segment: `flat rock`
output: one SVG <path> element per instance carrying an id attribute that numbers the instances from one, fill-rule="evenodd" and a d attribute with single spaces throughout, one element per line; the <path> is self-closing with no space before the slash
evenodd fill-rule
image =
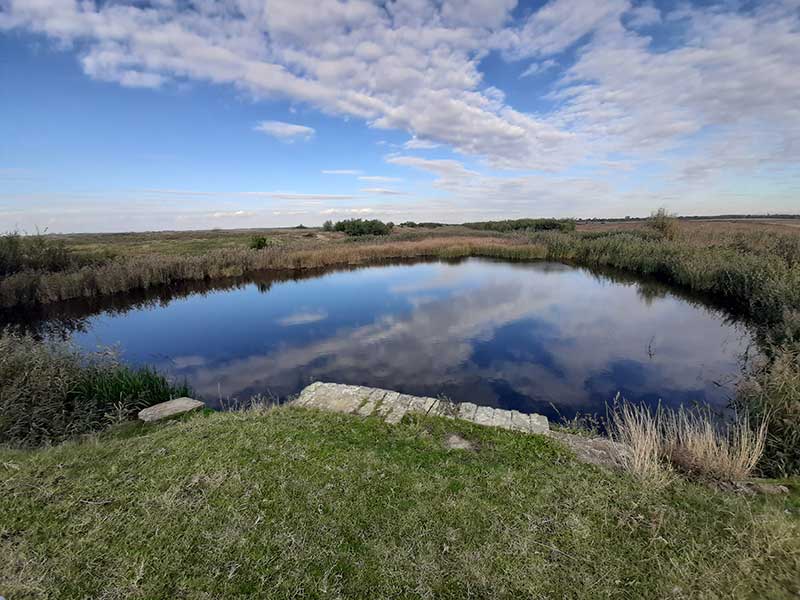
<path id="1" fill-rule="evenodd" d="M 168 401 L 153 405 L 142 410 L 138 414 L 139 419 L 146 422 L 151 422 L 196 410 L 205 406 L 203 402 L 187 397 L 182 397 Z"/>

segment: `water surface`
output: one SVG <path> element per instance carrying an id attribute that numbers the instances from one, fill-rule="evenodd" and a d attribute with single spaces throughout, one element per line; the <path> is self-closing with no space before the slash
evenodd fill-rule
<path id="1" fill-rule="evenodd" d="M 418 395 L 439 396 L 491 406 L 569 417 L 578 412 L 601 412 L 618 392 L 629 400 L 673 405 L 703 403 L 722 408 L 729 401 L 741 361 L 751 343 L 747 330 L 717 309 L 658 284 L 551 263 L 512 264 L 471 258 L 463 262 L 384 266 L 333 272 L 295 281 L 251 283 L 189 295 L 131 307 L 118 298 L 113 309 L 80 315 L 71 338 L 85 349 L 117 344 L 125 360 L 138 364 L 152 364 L 180 378 L 186 378 L 201 397 L 210 402 L 267 393 L 283 399 L 315 380 L 381 387 Z M 78 318 L 66 308 L 56 308 L 50 320 Z"/>

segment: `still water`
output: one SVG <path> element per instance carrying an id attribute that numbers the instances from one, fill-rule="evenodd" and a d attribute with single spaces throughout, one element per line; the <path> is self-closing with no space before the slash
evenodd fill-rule
<path id="1" fill-rule="evenodd" d="M 113 307 L 96 306 L 73 318 L 72 339 L 87 350 L 115 344 L 127 362 L 154 365 L 180 379 L 186 378 L 200 397 L 211 403 L 265 393 L 284 398 L 316 380 L 381 387 L 416 395 L 445 396 L 455 400 L 569 418 L 577 412 L 602 412 L 618 391 L 628 400 L 671 405 L 705 403 L 721 408 L 728 404 L 741 364 L 753 343 L 746 328 L 717 308 L 655 283 L 550 263 L 518 264 L 472 259 L 456 263 L 431 262 L 331 272 L 299 280 L 243 283 L 164 297 L 157 302 L 116 299 Z M 55 308 L 50 320 L 66 319 Z"/>

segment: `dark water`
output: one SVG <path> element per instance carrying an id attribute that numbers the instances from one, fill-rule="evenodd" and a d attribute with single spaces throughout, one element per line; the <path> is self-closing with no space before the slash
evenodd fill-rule
<path id="1" fill-rule="evenodd" d="M 199 284 L 162 293 L 160 298 L 126 297 L 51 308 L 40 326 L 70 329 L 73 341 L 90 350 L 100 345 L 117 345 L 128 363 L 152 364 L 180 378 L 186 378 L 200 396 L 214 404 L 220 397 L 244 399 L 259 393 L 284 397 L 317 380 L 381 387 L 418 395 L 435 396 L 555 416 L 551 404 L 566 418 L 580 412 L 602 412 L 618 391 L 629 400 L 671 404 L 707 403 L 720 408 L 726 405 L 752 339 L 745 328 L 718 310 L 660 285 L 551 263 L 518 264 L 472 259 L 457 263 L 425 263 L 333 272 L 295 281 L 263 280 L 255 283 Z"/>

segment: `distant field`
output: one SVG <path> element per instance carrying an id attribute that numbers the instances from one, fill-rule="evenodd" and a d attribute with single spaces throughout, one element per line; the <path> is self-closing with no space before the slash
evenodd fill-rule
<path id="1" fill-rule="evenodd" d="M 239 249 L 247 247 L 254 236 L 265 236 L 288 248 L 312 248 L 332 242 L 347 242 L 347 235 L 337 232 L 326 232 L 319 228 L 296 229 L 290 228 L 261 228 L 254 229 L 218 230 L 80 234 L 65 234 L 48 236 L 65 242 L 69 247 L 77 252 L 94 255 L 112 254 L 126 256 L 138 256 L 154 254 L 167 255 L 201 255 L 209 251 L 219 249 Z M 689 235 L 700 234 L 704 237 L 754 231 L 784 233 L 800 233 L 800 219 L 743 218 L 737 219 L 680 220 L 680 229 Z M 494 237 L 503 237 L 510 234 L 469 230 L 456 224 L 434 229 L 396 227 L 392 234 L 383 241 L 411 240 L 429 237 L 469 236 Z M 580 232 L 641 230 L 648 227 L 644 220 L 631 221 L 611 221 L 579 222 L 576 229 Z"/>
<path id="2" fill-rule="evenodd" d="M 759 231 L 771 230 L 783 233 L 790 233 L 794 230 L 800 228 L 800 218 L 789 219 L 759 218 L 742 218 L 738 219 L 722 218 L 720 219 L 705 219 L 699 220 L 679 219 L 681 228 L 686 231 L 718 232 L 753 231 Z M 634 221 L 608 221 L 578 222 L 577 231 L 639 230 L 647 227 L 647 222 L 642 220 Z"/>

